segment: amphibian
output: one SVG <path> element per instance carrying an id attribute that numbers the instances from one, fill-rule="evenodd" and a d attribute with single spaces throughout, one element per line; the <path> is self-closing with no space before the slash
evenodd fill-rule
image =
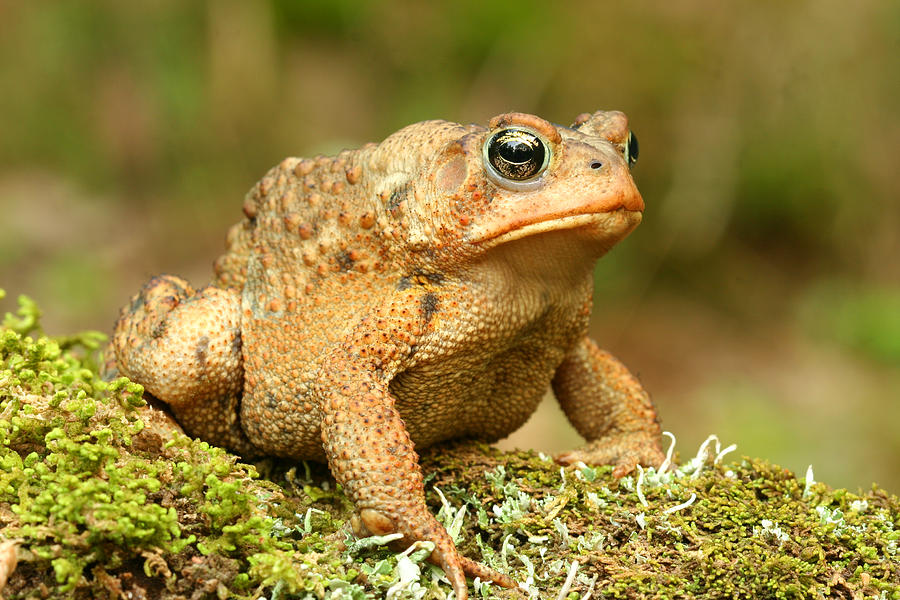
<path id="1" fill-rule="evenodd" d="M 616 476 L 662 461 L 659 426 L 648 395 L 624 366 L 585 335 L 591 310 L 594 262 L 638 225 L 645 205 L 629 173 L 638 149 L 622 112 L 580 114 L 570 129 L 529 114 L 509 113 L 494 117 L 486 127 L 433 120 L 410 125 L 381 142 L 329 157 L 285 159 L 252 188 L 243 204 L 244 219 L 228 231 L 226 252 L 215 263 L 214 283 L 197 290 L 173 275 L 155 277 L 123 308 L 112 339 L 119 370 L 169 405 L 186 432 L 245 454 L 324 460 L 357 508 L 357 534 L 403 533 L 405 543 L 427 539 L 436 545 L 431 558 L 444 569 L 459 599 L 467 598 L 465 574 L 513 586 L 512 579 L 459 555 L 449 536 L 425 505 L 422 473 L 415 450 L 455 437 L 498 441 L 522 425 L 551 386 L 571 424 L 589 441 L 583 448 L 556 457 L 560 462 L 613 463 Z"/>

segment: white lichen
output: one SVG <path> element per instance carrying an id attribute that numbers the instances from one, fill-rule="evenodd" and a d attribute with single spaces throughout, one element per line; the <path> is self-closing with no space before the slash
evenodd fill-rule
<path id="1" fill-rule="evenodd" d="M 802 494 L 802 499 L 807 499 L 810 495 L 812 486 L 816 483 L 814 477 L 813 468 L 811 464 L 807 468 L 805 479 L 805 485 L 804 490 Z"/>
<path id="2" fill-rule="evenodd" d="M 531 497 L 523 491 L 519 490 L 513 495 L 507 496 L 502 503 L 493 505 L 492 511 L 498 523 L 509 523 L 523 518 L 527 513 L 531 506 Z"/>
<path id="3" fill-rule="evenodd" d="M 435 486 L 434 489 L 438 495 L 441 501 L 441 508 L 437 514 L 437 518 L 445 528 L 455 544 L 458 544 L 461 540 L 461 536 L 462 526 L 467 512 L 467 508 L 464 504 L 455 511 L 452 506 L 439 488 Z"/>
<path id="4" fill-rule="evenodd" d="M 557 600 L 563 600 L 565 599 L 574 580 L 580 565 L 577 560 L 573 560 L 568 571 L 567 577 L 557 597 Z"/>
<path id="5" fill-rule="evenodd" d="M 753 531 L 753 535 L 758 537 L 775 539 L 782 543 L 790 540 L 790 536 L 776 524 L 772 521 L 768 519 L 762 519 L 759 526 L 754 526 Z"/>
<path id="6" fill-rule="evenodd" d="M 696 493 L 692 493 L 688 500 L 682 503 L 675 505 L 664 510 L 663 513 L 664 515 L 668 515 L 679 511 L 691 506 L 696 499 Z"/>
<path id="7" fill-rule="evenodd" d="M 642 487 L 645 473 L 643 468 L 641 465 L 637 465 L 637 469 L 639 474 L 635 486 L 635 490 L 639 500 L 643 506 L 647 507 L 649 505 L 643 493 Z"/>
<path id="8" fill-rule="evenodd" d="M 668 468 L 672 465 L 672 460 L 676 443 L 676 438 L 672 432 L 665 431 L 661 434 L 670 439 L 670 443 L 666 453 L 665 459 L 658 469 L 659 473 L 665 473 Z"/>

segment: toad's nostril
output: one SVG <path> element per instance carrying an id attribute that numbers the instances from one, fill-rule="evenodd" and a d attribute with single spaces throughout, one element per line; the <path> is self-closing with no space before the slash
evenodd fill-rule
<path id="1" fill-rule="evenodd" d="M 594 169 L 598 169 L 602 167 L 603 163 L 598 161 L 594 161 L 590 163 L 590 168 Z"/>

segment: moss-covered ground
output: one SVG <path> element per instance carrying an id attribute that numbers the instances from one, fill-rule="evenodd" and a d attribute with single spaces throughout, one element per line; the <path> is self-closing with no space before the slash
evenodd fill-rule
<path id="1" fill-rule="evenodd" d="M 37 306 L 22 298 L 18 315 L 7 315 L 0 327 L 0 583 L 3 598 L 450 598 L 440 570 L 425 563 L 427 544 L 399 553 L 388 549 L 385 539 L 354 540 L 347 532 L 350 505 L 322 465 L 269 461 L 247 464 L 228 452 L 181 435 L 161 413 L 145 404 L 140 386 L 123 379 L 104 383 L 97 375 L 98 334 L 49 339 L 40 332 Z M 480 444 L 460 443 L 424 453 L 429 504 L 457 538 L 461 552 L 517 577 L 523 589 L 511 591 L 472 581 L 469 589 L 475 598 L 859 598 L 900 599 L 900 499 L 879 489 L 855 493 L 814 482 L 812 470 L 802 478 L 764 461 L 745 458 L 733 462 L 711 443 L 679 466 L 645 471 L 615 482 L 608 468 L 561 468 L 545 457 L 527 452 L 505 453 Z"/>

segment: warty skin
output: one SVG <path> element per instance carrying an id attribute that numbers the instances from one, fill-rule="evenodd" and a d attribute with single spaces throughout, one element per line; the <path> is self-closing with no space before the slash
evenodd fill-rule
<path id="1" fill-rule="evenodd" d="M 644 206 L 629 171 L 637 146 L 621 112 L 580 114 L 570 129 L 531 115 L 511 112 L 494 118 L 487 127 L 430 120 L 405 127 L 379 144 L 316 159 L 287 158 L 272 170 L 246 195 L 243 220 L 229 230 L 226 253 L 215 262 L 215 282 L 198 290 L 174 275 L 153 278 L 121 312 L 112 341 L 118 369 L 168 405 L 188 433 L 248 456 L 269 455 L 325 461 L 358 510 L 353 525 L 357 535 L 403 533 L 403 546 L 420 539 L 436 544 L 431 560 L 444 569 L 459 599 L 467 599 L 466 574 L 512 587 L 513 579 L 460 555 L 446 531 L 425 506 L 423 478 L 415 450 L 455 437 L 496 441 L 522 426 L 550 387 L 573 425 L 588 444 L 556 458 L 560 463 L 614 464 L 616 477 L 663 460 L 656 414 L 646 392 L 621 363 L 586 336 L 592 304 L 594 262 L 639 224 Z"/>

